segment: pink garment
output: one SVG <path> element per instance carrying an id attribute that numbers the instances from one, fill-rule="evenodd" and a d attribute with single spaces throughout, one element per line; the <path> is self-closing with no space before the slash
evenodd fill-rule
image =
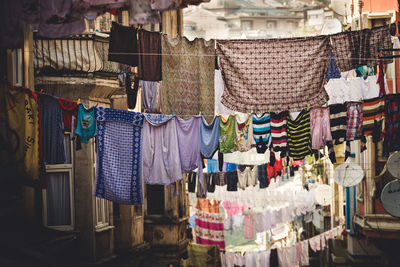
<path id="1" fill-rule="evenodd" d="M 320 251 L 321 249 L 321 237 L 322 236 L 318 235 L 316 236 L 315 236 L 310 239 L 309 238 L 309 242 L 311 249 L 315 252 Z"/>
<path id="2" fill-rule="evenodd" d="M 253 239 L 255 238 L 254 225 L 254 220 L 253 215 L 245 215 L 244 218 L 244 238 L 247 239 Z"/>
<path id="3" fill-rule="evenodd" d="M 230 201 L 223 201 L 222 203 L 222 207 L 223 207 L 226 213 L 227 217 L 229 217 L 233 215 L 239 215 L 243 213 L 247 208 L 247 206 L 243 205 L 239 205 L 238 203 Z"/>
<path id="4" fill-rule="evenodd" d="M 330 116 L 329 107 L 313 107 L 310 111 L 310 116 L 311 118 L 310 125 L 312 144 L 312 149 L 320 149 L 324 148 L 327 141 L 331 141 L 332 139 L 330 125 Z"/>
<path id="5" fill-rule="evenodd" d="M 308 241 L 306 240 L 301 242 L 300 241 L 301 247 L 301 253 L 300 266 L 308 266 L 309 264 L 309 248 Z"/>
<path id="6" fill-rule="evenodd" d="M 301 254 L 302 254 L 301 252 L 302 248 L 301 243 L 297 243 L 296 246 L 296 257 L 298 262 L 302 261 L 301 260 Z"/>

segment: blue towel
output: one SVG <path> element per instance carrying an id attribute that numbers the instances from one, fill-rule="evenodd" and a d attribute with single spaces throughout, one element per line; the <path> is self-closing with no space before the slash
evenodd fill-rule
<path id="1" fill-rule="evenodd" d="M 200 138 L 200 151 L 204 158 L 211 158 L 218 148 L 219 144 L 219 120 L 220 120 L 219 116 L 216 116 L 212 122 L 213 123 L 207 124 L 206 120 L 202 117 L 201 131 Z"/>
<path id="2" fill-rule="evenodd" d="M 95 196 L 114 202 L 121 204 L 125 204 L 138 205 L 143 204 L 143 197 L 141 169 L 142 164 L 141 153 L 141 137 L 144 118 L 143 114 L 129 111 L 98 107 L 96 111 L 97 131 L 97 165 L 95 189 Z"/>

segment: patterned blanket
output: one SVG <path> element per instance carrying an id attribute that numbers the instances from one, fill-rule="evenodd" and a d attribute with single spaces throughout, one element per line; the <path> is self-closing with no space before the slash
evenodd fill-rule
<path id="1" fill-rule="evenodd" d="M 219 213 L 210 213 L 198 211 L 196 213 L 196 220 L 195 218 L 196 227 L 195 231 L 196 235 L 196 243 L 206 245 L 218 245 L 220 249 L 225 249 L 224 230 L 223 215 Z"/>
<path id="2" fill-rule="evenodd" d="M 95 196 L 102 198 L 121 204 L 127 204 L 138 205 L 143 204 L 143 197 L 141 169 L 142 162 L 141 155 L 141 148 L 142 140 L 141 135 L 144 118 L 143 114 L 129 111 L 98 107 L 96 112 L 97 130 L 97 161 L 95 191 Z"/>

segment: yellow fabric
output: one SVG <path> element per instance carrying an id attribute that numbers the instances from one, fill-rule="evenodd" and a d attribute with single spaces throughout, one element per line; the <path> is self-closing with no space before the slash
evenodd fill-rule
<path id="1" fill-rule="evenodd" d="M 25 152 L 25 156 L 24 160 L 25 170 L 31 179 L 35 180 L 39 180 L 39 129 L 38 110 L 38 106 L 36 100 L 29 95 L 25 93 Z"/>
<path id="2" fill-rule="evenodd" d="M 218 247 L 215 245 L 211 246 L 207 245 L 192 244 L 191 242 L 188 247 L 188 266 L 191 267 L 214 267 L 221 266 L 219 251 Z"/>

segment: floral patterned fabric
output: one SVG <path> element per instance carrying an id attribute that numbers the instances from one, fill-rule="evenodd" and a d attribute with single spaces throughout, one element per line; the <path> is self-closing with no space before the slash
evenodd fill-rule
<path id="1" fill-rule="evenodd" d="M 220 60 L 220 66 L 226 87 L 222 96 L 222 104 L 231 109 L 245 113 L 263 113 L 269 110 L 280 111 L 287 109 L 294 111 L 300 111 L 308 105 L 315 106 L 323 105 L 329 98 L 323 87 L 324 79 L 328 68 L 330 51 L 329 36 L 318 36 L 316 37 L 258 40 L 223 40 L 217 41 L 217 54 Z"/>
<path id="2" fill-rule="evenodd" d="M 224 232 L 223 214 L 219 213 L 209 213 L 200 211 L 196 211 L 196 220 L 195 218 L 196 225 L 195 234 L 196 232 L 196 243 L 206 245 L 218 245 L 220 249 L 225 249 Z"/>
<path id="3" fill-rule="evenodd" d="M 214 40 L 206 41 L 202 39 L 197 39 L 190 41 L 183 37 L 179 37 L 171 39 L 163 35 L 162 44 L 162 53 L 163 101 L 163 113 L 170 114 L 174 112 L 182 117 L 186 117 L 201 113 L 209 123 L 214 119 L 214 73 L 215 59 L 212 55 L 215 53 L 214 46 Z"/>

